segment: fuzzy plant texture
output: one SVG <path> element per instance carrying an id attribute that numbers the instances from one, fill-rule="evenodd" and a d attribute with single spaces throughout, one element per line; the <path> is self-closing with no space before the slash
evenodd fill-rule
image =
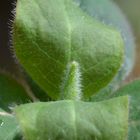
<path id="1" fill-rule="evenodd" d="M 115 3 L 110 0 L 17 0 L 15 18 L 12 25 L 13 29 L 12 40 L 14 56 L 15 55 L 22 73 L 22 78 L 15 77 L 5 72 L 0 72 L 0 140 L 140 140 L 140 80 L 134 81 L 125 86 L 121 86 L 123 81 L 132 69 L 134 61 L 135 45 L 131 29 L 124 15 Z"/>

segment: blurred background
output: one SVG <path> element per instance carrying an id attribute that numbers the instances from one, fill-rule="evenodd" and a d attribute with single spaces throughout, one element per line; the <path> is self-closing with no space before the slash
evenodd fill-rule
<path id="1" fill-rule="evenodd" d="M 0 0 L 0 69 L 12 72 L 13 74 L 18 75 L 18 70 L 16 62 L 13 58 L 13 52 L 11 47 L 10 46 L 12 45 L 9 40 L 10 40 L 9 29 L 9 22 L 11 18 L 11 21 L 13 17 L 12 16 L 11 12 L 14 8 L 14 4 L 12 4 L 16 2 L 16 0 Z M 128 20 L 132 28 L 132 30 L 134 34 L 135 42 L 137 47 L 136 50 L 136 59 L 133 71 L 131 73 L 127 78 L 126 81 L 128 82 L 139 77 L 140 77 L 140 61 L 139 63 L 140 57 L 140 9 L 140 0 L 113 0 L 111 1 L 115 1 L 115 3 L 119 5 L 120 8 Z M 112 10 L 111 12 L 113 12 Z"/>
<path id="2" fill-rule="evenodd" d="M 133 32 L 134 34 L 135 42 L 137 47 L 136 48 L 136 59 L 133 71 L 131 73 L 127 79 L 125 80 L 130 81 L 132 81 L 130 80 L 136 79 L 140 77 L 140 0 L 114 0 L 119 6 L 121 9 L 123 13 L 124 13 L 130 24 Z"/>

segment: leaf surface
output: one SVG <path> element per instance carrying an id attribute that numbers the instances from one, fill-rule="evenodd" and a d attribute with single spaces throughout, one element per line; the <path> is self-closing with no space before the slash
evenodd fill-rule
<path id="1" fill-rule="evenodd" d="M 8 75 L 4 74 L 0 74 L 0 108 L 1 108 L 6 111 L 10 112 L 13 107 L 20 104 L 25 103 L 27 103 L 31 101 L 30 97 L 28 96 L 26 91 L 23 86 L 20 85 L 22 84 L 20 84 L 14 79 Z"/>
<path id="2" fill-rule="evenodd" d="M 18 135 L 19 131 L 19 128 L 16 121 L 15 117 L 12 115 L 7 113 L 1 109 L 0 110 L 0 140 L 21 140 Z"/>
<path id="3" fill-rule="evenodd" d="M 112 97 L 116 97 L 121 96 L 128 95 L 130 96 L 130 100 L 129 107 L 130 105 L 129 112 L 129 131 L 128 140 L 139 140 L 140 138 L 140 80 L 137 80 L 125 86 L 120 89 L 113 95 L 112 96 Z"/>
<path id="4" fill-rule="evenodd" d="M 14 44 L 16 55 L 20 62 L 28 73 L 36 83 L 54 99 L 59 98 L 60 92 L 60 87 L 63 82 L 62 80 L 64 75 L 65 70 L 68 64 L 75 60 L 80 65 L 82 76 L 83 93 L 86 98 L 96 93 L 100 89 L 107 85 L 114 76 L 120 67 L 123 57 L 123 42 L 119 33 L 111 27 L 106 26 L 95 20 L 81 9 L 78 6 L 73 0 L 31 0 L 19 0 L 17 6 L 17 13 L 15 22 L 14 27 Z"/>
<path id="5" fill-rule="evenodd" d="M 78 102 L 70 100 L 66 100 L 54 102 L 44 103 L 35 103 L 18 106 L 15 111 L 25 139 L 30 140 L 50 140 L 48 139 L 55 140 L 113 140 L 124 140 L 127 138 L 128 124 L 128 96 L 116 98 L 110 100 L 96 103 L 81 102 L 81 101 Z"/>
<path id="6" fill-rule="evenodd" d="M 122 66 L 121 67 L 121 68 L 111 83 L 102 90 L 98 92 L 96 99 L 97 98 L 99 98 L 99 96 L 106 96 L 106 94 L 110 94 L 118 89 L 122 85 L 123 81 L 128 75 L 132 70 L 134 65 L 135 55 L 135 51 L 136 47 L 134 39 L 134 36 L 131 30 L 131 28 L 124 14 L 115 2 L 112 1 L 114 0 L 75 0 L 83 10 L 93 17 L 100 21 L 104 24 L 108 25 L 115 28 L 119 31 L 121 32 L 122 37 L 124 41 L 125 47 L 125 58 Z M 111 11 L 113 12 L 110 12 Z M 99 94 L 101 95 L 98 95 Z"/>

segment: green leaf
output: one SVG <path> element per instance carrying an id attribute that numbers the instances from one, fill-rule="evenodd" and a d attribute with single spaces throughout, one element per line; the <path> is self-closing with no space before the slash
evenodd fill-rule
<path id="1" fill-rule="evenodd" d="M 123 42 L 120 33 L 115 30 L 111 27 L 106 26 L 95 20 L 81 9 L 77 5 L 73 0 L 25 0 L 18 1 L 16 18 L 14 26 L 14 42 L 15 52 L 17 57 L 27 72 L 38 85 L 45 91 L 54 99 L 59 98 L 60 94 L 60 87 L 67 65 L 75 60 L 80 65 L 82 76 L 83 93 L 86 98 L 96 93 L 100 89 L 107 85 L 114 76 L 120 67 L 122 62 L 123 54 Z"/>
<path id="2" fill-rule="evenodd" d="M 123 63 L 124 63 L 114 79 L 113 80 L 109 85 L 110 86 L 105 87 L 105 89 L 100 92 L 101 96 L 103 96 L 107 94 L 107 93 L 110 94 L 122 85 L 122 82 L 128 75 L 132 70 L 134 65 L 135 53 L 135 46 L 134 36 L 131 30 L 131 28 L 126 18 L 119 7 L 111 0 L 75 0 L 83 10 L 93 17 L 105 24 L 113 27 L 120 31 L 124 41 L 125 45 L 125 58 Z M 120 0 L 122 3 L 126 5 L 127 2 Z M 115 0 L 117 1 L 119 0 Z M 129 11 L 131 11 L 130 9 Z M 111 11 L 113 12 L 110 12 Z M 97 95 L 98 97 L 98 94 Z"/>
<path id="3" fill-rule="evenodd" d="M 76 62 L 74 61 L 68 65 L 65 75 L 65 80 L 64 78 L 61 90 L 62 94 L 61 92 L 61 99 L 65 100 L 63 99 L 72 100 L 80 100 L 82 96 L 81 89 L 81 82 L 80 84 L 81 80 L 80 77 L 79 64 Z"/>
<path id="4" fill-rule="evenodd" d="M 76 1 L 77 1 L 82 9 L 90 15 L 98 20 L 99 20 L 103 23 L 113 27 L 120 31 L 122 35 L 125 45 L 125 61 L 123 66 L 122 64 L 122 68 L 119 74 L 118 75 L 118 79 L 122 80 L 126 76 L 130 73 L 133 67 L 135 55 L 135 45 L 134 36 L 131 30 L 131 28 L 126 18 L 120 8 L 111 0 L 75 0 Z M 111 11 L 113 12 L 110 12 Z"/>
<path id="5" fill-rule="evenodd" d="M 0 108 L 2 108 L 4 110 L 8 111 L 8 112 L 12 110 L 10 109 L 17 105 L 24 103 L 27 103 L 31 101 L 30 97 L 28 96 L 26 91 L 23 86 L 14 79 L 8 75 L 4 74 L 0 74 Z"/>
<path id="6" fill-rule="evenodd" d="M 125 86 L 120 89 L 113 95 L 111 97 L 121 96 L 128 95 L 130 96 L 130 102 L 129 104 L 130 108 L 129 115 L 130 113 L 129 120 L 129 133 L 128 140 L 139 140 L 140 138 L 140 80 L 137 80 Z"/>
<path id="7" fill-rule="evenodd" d="M 116 98 L 110 100 L 96 103 L 67 100 L 53 102 L 45 103 L 35 103 L 18 106 L 15 111 L 25 139 L 30 140 L 50 140 L 48 139 L 55 140 L 113 140 L 126 140 L 127 136 L 128 126 L 128 96 Z"/>
<path id="8" fill-rule="evenodd" d="M 12 115 L 7 113 L 1 109 L 0 110 L 0 140 L 21 140 L 19 136 L 19 126 L 17 124 L 15 117 Z"/>

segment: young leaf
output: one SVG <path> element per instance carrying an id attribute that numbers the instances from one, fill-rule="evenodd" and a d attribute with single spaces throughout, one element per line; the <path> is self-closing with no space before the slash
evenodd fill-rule
<path id="1" fill-rule="evenodd" d="M 94 19 L 88 15 L 81 9 L 78 6 L 73 0 L 27 0 L 19 0 L 17 6 L 17 13 L 15 22 L 14 27 L 14 42 L 15 52 L 18 59 L 25 69 L 36 83 L 54 99 L 59 98 L 60 92 L 60 86 L 63 78 L 64 72 L 68 64 L 74 61 L 78 62 L 80 66 L 82 75 L 83 96 L 87 98 L 96 93 L 100 89 L 107 85 L 108 83 L 114 76 L 118 70 L 122 62 L 123 54 L 123 42 L 119 33 L 114 29 L 102 24 Z"/>
<path id="2" fill-rule="evenodd" d="M 129 107 L 130 105 L 129 114 L 130 114 L 129 119 L 129 133 L 128 140 L 139 140 L 140 138 L 140 80 L 137 80 L 123 87 L 119 90 L 113 95 L 112 96 L 112 97 L 121 96 L 128 95 L 130 96 L 130 100 Z"/>
<path id="3" fill-rule="evenodd" d="M 11 111 L 11 108 L 17 105 L 24 103 L 29 103 L 27 102 L 31 101 L 30 97 L 28 96 L 26 91 L 16 80 L 9 76 L 4 74 L 0 74 L 0 108 L 2 108 L 4 110 L 9 111 L 7 112 Z"/>
<path id="4" fill-rule="evenodd" d="M 55 140 L 111 140 L 126 140 L 127 136 L 128 126 L 128 96 L 116 98 L 110 100 L 96 103 L 67 100 L 45 103 L 35 103 L 18 106 L 15 111 L 25 139 L 30 140 L 50 140 L 48 139 Z"/>
<path id="5" fill-rule="evenodd" d="M 17 139 L 19 131 L 19 126 L 17 124 L 15 117 L 12 115 L 7 113 L 1 109 L 0 110 L 0 140 L 20 140 L 22 139 Z"/>
<path id="6" fill-rule="evenodd" d="M 113 27 L 120 31 L 122 35 L 125 45 L 125 58 L 123 63 L 124 63 L 114 79 L 113 80 L 109 85 L 110 86 L 105 87 L 105 89 L 100 92 L 101 96 L 103 96 L 107 93 L 104 92 L 108 92 L 110 94 L 122 85 L 122 82 L 128 74 L 132 71 L 134 63 L 135 55 L 135 45 L 134 36 L 131 30 L 131 28 L 123 13 L 122 13 L 120 8 L 111 0 L 75 0 L 84 11 L 98 20 L 105 24 Z M 111 11 L 113 12 L 110 12 Z M 97 95 L 98 97 L 98 94 Z"/>
<path id="7" fill-rule="evenodd" d="M 75 62 L 73 62 L 69 64 L 65 73 L 65 77 L 64 75 L 65 79 L 64 77 L 61 90 L 62 93 L 61 94 L 61 99 L 74 100 L 80 100 L 82 96 L 81 89 L 81 83 L 80 83 L 81 81 L 80 76 L 79 65 L 78 63 L 74 61 Z"/>
<path id="8" fill-rule="evenodd" d="M 121 10 L 116 4 L 113 0 L 105 0 L 107 1 L 99 0 L 75 0 L 84 11 L 98 20 L 99 20 L 103 23 L 107 25 L 111 26 L 115 28 L 121 32 L 125 45 L 125 61 L 123 66 L 120 72 L 121 74 L 122 72 L 121 77 L 118 76 L 119 79 L 123 77 L 123 78 L 130 73 L 133 68 L 134 61 L 135 55 L 135 45 L 134 36 L 131 30 L 131 28 L 126 18 Z M 111 11 L 113 12 L 110 12 Z"/>

